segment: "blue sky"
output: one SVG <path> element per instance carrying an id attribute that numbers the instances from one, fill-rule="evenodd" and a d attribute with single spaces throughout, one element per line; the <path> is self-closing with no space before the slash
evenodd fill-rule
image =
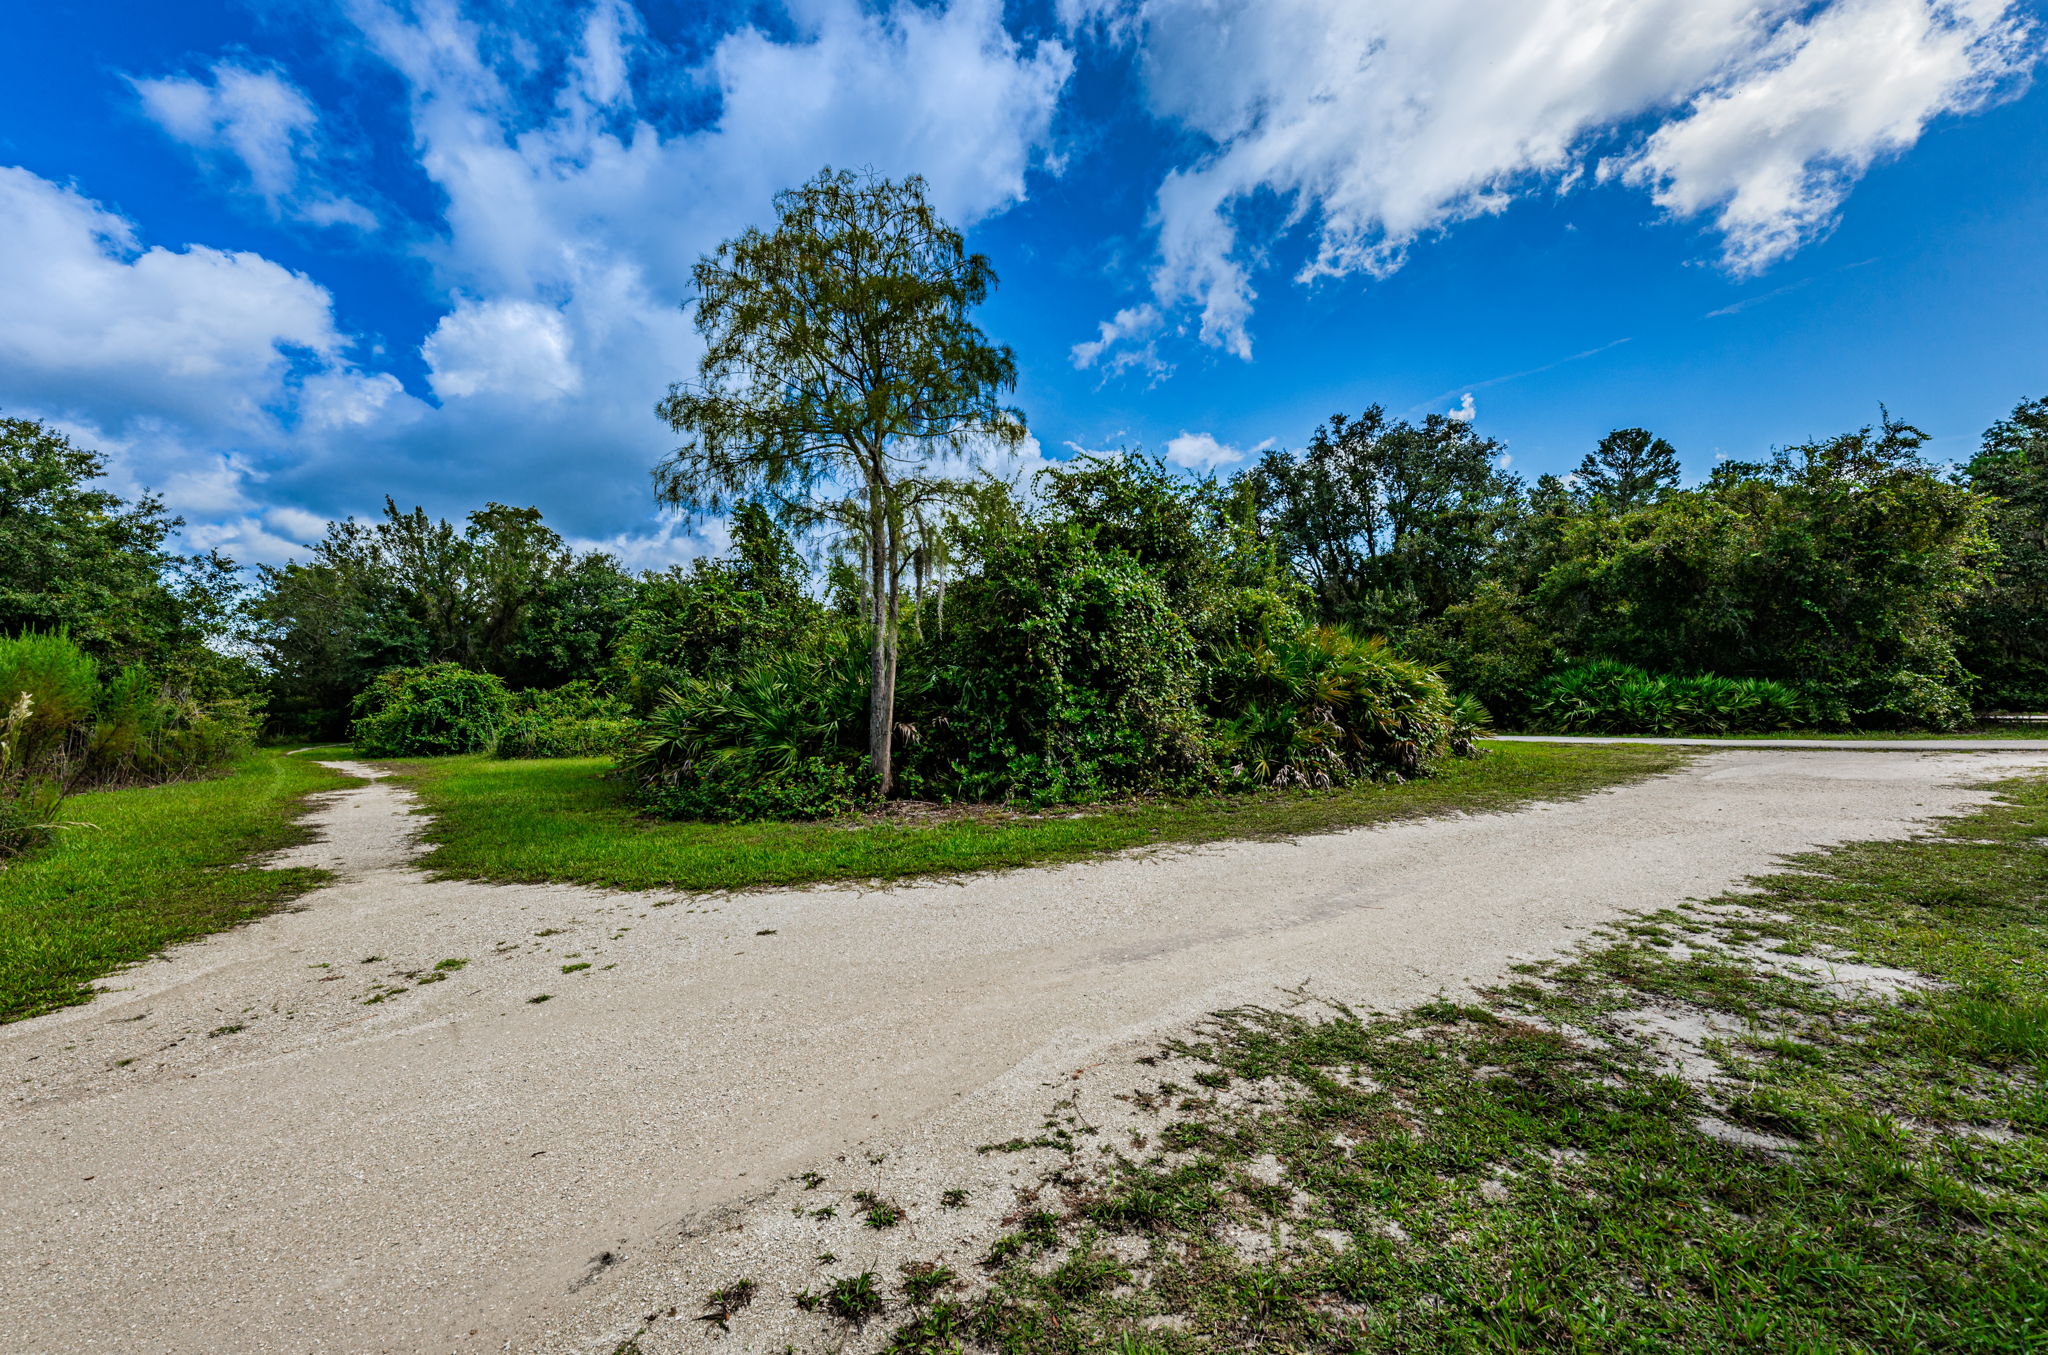
<path id="1" fill-rule="evenodd" d="M 1567 470 L 1606 428 L 1640 423 L 1677 444 L 1690 471 L 1874 420 L 1880 403 L 1929 430 L 1942 457 L 1966 456 L 1981 428 L 2048 383 L 2048 97 L 2031 87 L 2044 47 L 2042 14 L 2026 0 L 1121 0 L 580 4 L 406 0 L 164 6 L 109 1 L 16 7 L 0 110 L 0 409 L 53 420 L 111 456 L 122 487 L 153 486 L 190 521 L 190 540 L 263 562 L 301 551 L 326 517 L 376 511 L 385 495 L 453 515 L 490 500 L 538 504 L 565 533 L 653 566 L 717 545 L 718 532 L 666 522 L 649 500 L 647 471 L 671 443 L 651 407 L 700 351 L 680 302 L 692 260 L 769 211 L 771 194 L 829 163 L 922 174 L 1004 279 L 983 321 L 1018 352 L 1034 458 L 1138 444 L 1194 469 L 1230 470 L 1263 445 L 1299 446 L 1324 416 L 1378 402 L 1399 414 L 1470 410 L 1523 474 Z"/>

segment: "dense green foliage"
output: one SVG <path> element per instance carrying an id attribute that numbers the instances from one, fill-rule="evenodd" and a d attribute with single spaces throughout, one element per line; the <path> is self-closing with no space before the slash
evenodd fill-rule
<path id="1" fill-rule="evenodd" d="M 501 679 L 444 662 L 413 668 L 396 668 L 383 671 L 356 699 L 351 739 L 359 751 L 371 756 L 413 757 L 468 753 L 493 749 L 511 711 L 511 696 Z"/>
<path id="2" fill-rule="evenodd" d="M 1396 656 L 1381 637 L 1363 640 L 1340 628 L 1318 627 L 1296 631 L 1275 630 L 1254 643 L 1225 652 L 1212 680 L 1213 706 L 1219 713 L 1216 747 L 1239 781 L 1329 788 L 1390 771 L 1402 776 L 1429 775 L 1451 748 L 1458 716 L 1440 678 L 1424 667 Z"/>
<path id="3" fill-rule="evenodd" d="M 860 636 L 842 627 L 786 638 L 785 644 L 721 671 L 684 678 L 649 715 L 623 761 L 626 772 L 638 780 L 645 804 L 668 817 L 720 820 L 822 816 L 846 811 L 874 797 L 878 789 L 867 767 L 862 736 L 868 693 L 868 651 Z"/>
<path id="4" fill-rule="evenodd" d="M 1105 548 L 1072 521 L 1024 525 L 983 546 L 982 566 L 950 590 L 946 630 L 912 655 L 904 707 L 918 738 L 904 753 L 906 786 L 940 796 L 990 800 L 1020 795 L 1045 801 L 1091 799 L 1124 789 L 1189 787 L 1204 765 L 1197 645 L 1162 581 L 1124 551 Z"/>
<path id="5" fill-rule="evenodd" d="M 1723 463 L 1701 486 L 1674 487 L 1669 452 L 1641 430 L 1618 430 L 1583 467 L 1577 485 L 1546 477 L 1526 492 L 1508 482 L 1505 499 L 1451 500 L 1421 515 L 1404 531 L 1402 551 L 1422 558 L 1469 561 L 1456 588 L 1406 591 L 1412 605 L 1380 612 L 1407 618 L 1384 628 L 1405 653 L 1444 665 L 1454 685 L 1517 724 L 1532 718 L 1534 696 L 1548 675 L 1585 660 L 1612 660 L 1656 673 L 1766 679 L 1796 689 L 1811 721 L 1828 726 L 1953 727 L 1968 717 L 1970 680 L 1956 653 L 1958 626 L 1991 557 L 1985 498 L 1945 479 L 1918 454 L 1925 435 L 1889 418 L 1876 428 L 1782 450 L 1764 463 Z M 1271 455 L 1254 476 L 1262 495 L 1262 520 L 1291 559 L 1338 558 L 1351 546 L 1327 537 L 1350 519 L 1305 514 L 1298 497 L 1316 491 L 1312 452 L 1300 458 Z M 1364 593 L 1321 588 L 1318 596 L 1327 619 L 1358 611 Z M 1470 454 L 1446 452 L 1451 468 L 1471 468 Z M 1487 519 L 1483 549 L 1475 545 L 1475 516 Z"/>
<path id="6" fill-rule="evenodd" d="M 637 595 L 636 584 L 609 555 L 571 552 L 535 509 L 489 504 L 459 527 L 419 510 L 401 513 L 389 499 L 381 521 L 332 523 L 307 562 L 262 569 L 254 637 L 268 674 L 273 722 L 278 728 L 316 737 L 338 734 L 346 726 L 356 695 L 385 669 L 452 663 L 493 674 L 521 687 L 550 687 L 598 673 L 609 660 L 616 635 Z"/>
<path id="7" fill-rule="evenodd" d="M 1814 723 L 1808 704 L 1795 689 L 1766 679 L 1655 675 L 1613 660 L 1596 660 L 1559 671 L 1537 684 L 1530 703 L 1534 726 L 1552 732 L 1651 735 L 1768 732 L 1801 728 Z"/>
<path id="8" fill-rule="evenodd" d="M 167 544 L 181 524 L 151 495 L 130 504 L 102 486 L 107 461 L 39 422 L 0 417 L 0 858 L 49 840 L 67 792 L 86 787 L 190 776 L 222 765 L 247 748 L 254 726 L 249 706 L 258 684 L 253 666 L 226 651 L 237 636 L 235 567 L 217 555 L 179 556 Z"/>
<path id="9" fill-rule="evenodd" d="M 1618 514 L 1588 511 L 1541 524 L 1524 580 L 1530 614 L 1557 635 L 1568 653 L 1633 662 L 1652 671 L 1768 678 L 1802 687 L 1825 723 L 1948 727 L 1968 717 L 1966 677 L 1954 654 L 1954 620 L 1981 576 L 1985 547 L 1983 505 L 1919 458 L 1922 433 L 1889 420 L 1879 428 L 1780 451 L 1768 464 L 1726 463 L 1700 488 L 1668 494 L 1654 505 Z"/>
<path id="10" fill-rule="evenodd" d="M 512 693 L 508 712 L 495 740 L 494 753 L 502 758 L 576 757 L 616 753 L 625 746 L 637 728 L 625 700 L 603 691 L 587 680 L 578 680 L 553 689 L 537 688 Z"/>
<path id="11" fill-rule="evenodd" d="M 1501 444 L 1479 436 L 1471 423 L 1431 414 L 1420 426 L 1390 419 L 1376 404 L 1354 419 L 1338 414 L 1316 430 L 1303 453 L 1270 452 L 1247 478 L 1266 526 L 1302 578 L 1313 588 L 1321 614 L 1331 621 L 1376 630 L 1405 627 L 1434 616 L 1469 593 L 1497 554 L 1502 528 L 1515 510 L 1517 482 L 1500 467 Z"/>
<path id="12" fill-rule="evenodd" d="M 1970 488 L 1992 497 L 1989 534 L 1997 551 L 1990 584 L 1964 615 L 1963 663 L 1980 681 L 1979 704 L 1993 709 L 2048 710 L 2048 397 L 2024 402 L 1985 433 L 1980 453 L 1967 465 L 1964 478 Z"/>
<path id="13" fill-rule="evenodd" d="M 66 635 L 31 633 L 0 641 L 0 784 L 0 859 L 47 842 L 56 830 L 65 796 L 81 789 L 182 779 L 223 767 L 247 751 L 252 744 L 257 720 L 243 701 L 225 696 L 202 702 L 188 688 L 168 683 L 139 663 L 110 668 L 96 661 Z"/>
<path id="14" fill-rule="evenodd" d="M 64 631 L 89 657 L 112 666 L 145 663 L 167 681 L 203 697 L 251 693 L 255 676 L 248 666 L 211 647 L 234 633 L 237 596 L 233 564 L 216 555 L 179 556 L 167 544 L 182 523 L 149 494 L 131 504 L 101 486 L 106 458 L 74 445 L 60 433 L 34 421 L 0 417 L 0 636 Z"/>
<path id="15" fill-rule="evenodd" d="M 1083 460 L 1041 474 L 1032 505 L 993 485 L 966 499 L 951 525 L 958 577 L 928 604 L 912 602 L 897 707 L 902 791 L 934 800 L 1084 802 L 1133 793 L 1293 785 L 1324 787 L 1428 774 L 1452 747 L 1452 702 L 1440 678 L 1378 643 L 1304 621 L 1301 591 L 1256 529 L 1248 493 L 1173 476 L 1159 463 L 1127 457 Z M 836 814 L 878 796 L 859 719 L 869 689 L 867 636 L 832 611 L 740 596 L 731 605 L 751 626 L 711 654 L 732 656 L 669 687 L 627 763 L 650 806 L 666 814 L 713 818 Z M 783 587 L 797 561 L 758 538 L 750 550 L 782 567 L 703 567 L 698 573 L 744 595 L 744 575 Z M 759 629 L 764 618 L 780 618 L 781 634 Z"/>
<path id="16" fill-rule="evenodd" d="M 809 633 L 825 615 L 823 607 L 805 593 L 810 574 L 787 534 L 780 530 L 760 504 L 748 502 L 734 510 L 731 527 L 733 550 L 728 560 L 705 560 L 642 578 L 620 630 L 613 657 L 618 686 L 634 710 L 644 714 L 662 703 L 664 691 L 681 687 L 689 678 L 719 675 L 771 655 L 791 637 Z"/>
<path id="17" fill-rule="evenodd" d="M 1829 727 L 1955 727 L 1969 714 L 1970 680 L 1956 650 L 1959 626 L 1993 556 L 1987 523 L 2011 538 L 1998 586 L 1971 634 L 1999 638 L 2015 662 L 2044 630 L 2014 625 L 2036 599 L 2027 542 L 2040 540 L 2040 453 L 2040 411 L 2025 407 L 1989 439 L 1975 476 L 2037 506 L 1996 518 L 1985 496 L 1950 482 L 1920 457 L 1924 434 L 1898 421 L 1778 451 L 1761 463 L 1724 463 L 1697 487 L 1680 487 L 1675 447 L 1640 427 L 1611 431 L 1568 479 L 1544 477 L 1530 488 L 1504 470 L 1499 445 L 1457 420 L 1391 421 L 1377 404 L 1355 418 L 1330 418 L 1300 452 L 1270 452 L 1244 478 L 1264 533 L 1312 593 L 1318 618 L 1380 632 L 1411 657 L 1443 664 L 1454 685 L 1515 723 L 1528 723 L 1552 673 L 1592 660 L 1685 676 L 1638 726 L 1714 731 L 1754 720 L 1778 728 L 1788 717 Z M 1707 676 L 1790 687 L 1798 713 L 1713 714 L 1738 688 L 1702 689 Z M 1631 725 L 1613 711 L 1596 723 Z"/>

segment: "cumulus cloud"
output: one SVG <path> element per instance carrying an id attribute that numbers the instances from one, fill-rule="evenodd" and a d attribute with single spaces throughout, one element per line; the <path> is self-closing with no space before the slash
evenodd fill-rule
<path id="1" fill-rule="evenodd" d="M 262 529 L 256 492 L 272 456 L 332 432 L 378 422 L 397 427 L 418 407 L 389 374 L 362 372 L 351 359 L 351 339 L 336 326 L 329 292 L 308 277 L 254 253 L 144 244 L 136 224 L 80 193 L 19 168 L 0 169 L 0 318 L 0 404 L 13 414 L 50 419 L 81 444 L 106 454 L 116 491 L 132 496 L 149 489 L 194 524 L 187 536 L 196 546 L 237 545 L 246 559 L 273 560 L 285 542 Z"/>
<path id="2" fill-rule="evenodd" d="M 1241 463 L 1274 445 L 1274 439 L 1269 438 L 1246 450 L 1223 443 L 1208 432 L 1192 433 L 1184 431 L 1166 443 L 1165 460 L 1170 464 L 1203 473 L 1212 473 Z"/>
<path id="3" fill-rule="evenodd" d="M 387 441 L 392 474 L 434 481 L 477 476 L 458 449 L 491 445 L 494 475 L 514 479 L 551 511 L 561 503 L 567 529 L 612 542 L 601 526 L 651 514 L 646 472 L 673 442 L 651 413 L 670 382 L 693 375 L 701 343 L 681 306 L 696 258 L 746 226 L 769 220 L 773 193 L 830 165 L 927 176 L 936 206 L 966 224 L 1021 200 L 1029 167 L 1050 153 L 1052 113 L 1073 61 L 1059 42 L 1022 43 L 1006 32 L 995 0 L 866 9 L 852 0 L 807 3 L 776 34 L 746 25 L 722 35 L 690 77 L 715 104 L 715 117 L 678 128 L 651 112 L 675 77 L 672 57 L 620 0 L 600 0 L 582 12 L 562 50 L 508 48 L 450 0 L 401 7 L 360 0 L 351 10 L 372 52 L 406 80 L 417 160 L 445 198 L 441 232 L 428 257 L 454 302 L 420 346 L 442 408 Z M 672 548 L 657 532 L 644 544 L 648 559 Z"/>
<path id="4" fill-rule="evenodd" d="M 583 376 L 572 357 L 570 336 L 561 312 L 529 301 L 513 300 L 474 301 L 466 299 L 441 319 L 422 347 L 435 393 L 444 399 L 490 395 L 528 401 L 553 400 L 579 391 Z"/>
<path id="5" fill-rule="evenodd" d="M 1476 403 L 1473 393 L 1467 391 L 1462 397 L 1459 404 L 1446 413 L 1446 417 L 1454 422 L 1471 423 L 1476 419 Z"/>
<path id="6" fill-rule="evenodd" d="M 1603 163 L 1680 217 L 1713 212 L 1732 269 L 1755 270 L 1826 227 L 1851 184 L 1876 157 L 1910 145 L 1933 116 L 1969 109 L 2014 86 L 2038 56 L 2018 0 L 1574 0 L 1447 0 L 1424 6 L 1393 0 L 1063 0 L 1063 13 L 1078 30 L 1137 44 L 1152 112 L 1199 135 L 1207 151 L 1166 174 L 1156 194 L 1159 257 L 1151 282 L 1158 304 L 1192 308 L 1203 341 L 1247 358 L 1261 238 L 1245 243 L 1247 213 L 1278 228 L 1305 225 L 1314 246 L 1296 281 L 1351 274 L 1383 276 L 1400 267 L 1417 240 L 1464 219 L 1501 211 L 1520 194 L 1564 188 Z"/>
<path id="7" fill-rule="evenodd" d="M 273 211 L 320 225 L 348 225 L 365 230 L 376 228 L 376 216 L 362 205 L 325 189 L 308 164 L 317 157 L 319 115 L 302 91 L 278 73 L 221 60 L 204 77 L 172 76 L 131 80 L 145 112 L 164 132 L 211 163 L 232 162 Z"/>
<path id="8" fill-rule="evenodd" d="M 54 413 L 86 413 L 118 434 L 124 422 L 167 421 L 214 436 L 267 435 L 277 429 L 277 414 L 306 379 L 319 379 L 338 401 L 363 400 L 365 383 L 388 394 L 389 380 L 363 376 L 346 361 L 349 340 L 337 328 L 328 291 L 311 279 L 254 253 L 142 245 L 134 224 L 80 193 L 19 168 L 0 167 L 0 292 L 0 393 Z"/>

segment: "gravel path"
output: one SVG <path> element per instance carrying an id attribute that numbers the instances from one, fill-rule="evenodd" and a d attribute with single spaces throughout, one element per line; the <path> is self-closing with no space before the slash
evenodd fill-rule
<path id="1" fill-rule="evenodd" d="M 1639 744 L 1698 747 L 1899 752 L 2039 753 L 2048 750 L 2048 736 L 2002 738 L 1993 736 L 1961 738 L 1889 739 L 1763 738 L 1533 735 L 1491 735 L 1489 741 L 1559 744 Z"/>
<path id="2" fill-rule="evenodd" d="M 677 1243 L 801 1171 L 882 1142 L 934 1155 L 1012 1136 L 1041 1090 L 1208 1011 L 1302 987 L 1361 1006 L 1393 1006 L 1498 977 L 1513 960 L 1554 952 L 1621 913 L 1721 891 L 1793 850 L 1897 834 L 1985 799 L 1971 784 L 2019 769 L 2048 770 L 2048 755 L 1873 754 L 1858 750 L 1722 751 L 1637 786 L 1506 814 L 1436 819 L 1280 843 L 1242 843 L 941 883 L 685 897 L 428 880 L 413 867 L 411 796 L 386 780 L 330 795 L 315 815 L 323 840 L 284 859 L 336 868 L 343 877 L 286 912 L 122 973 L 94 1003 L 0 1029 L 10 1093 L 0 1112 L 0 1299 L 10 1352 L 605 1351 L 650 1292 L 711 1278 L 677 1261 Z"/>

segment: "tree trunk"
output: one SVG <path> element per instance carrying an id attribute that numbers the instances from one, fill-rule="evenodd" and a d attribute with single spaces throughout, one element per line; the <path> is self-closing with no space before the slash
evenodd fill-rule
<path id="1" fill-rule="evenodd" d="M 893 668 L 890 640 L 888 545 L 885 539 L 885 482 L 877 472 L 868 483 L 869 509 L 870 585 L 872 632 L 869 719 L 869 749 L 871 768 L 885 797 L 893 788 L 892 743 L 893 693 Z"/>
<path id="2" fill-rule="evenodd" d="M 885 795 L 894 792 L 893 752 L 894 708 L 898 668 L 900 617 L 899 577 L 902 544 L 897 535 L 896 518 L 892 513 L 887 520 L 888 598 L 887 603 L 887 652 L 885 694 L 883 712 L 885 746 L 889 759 L 883 789 Z"/>

